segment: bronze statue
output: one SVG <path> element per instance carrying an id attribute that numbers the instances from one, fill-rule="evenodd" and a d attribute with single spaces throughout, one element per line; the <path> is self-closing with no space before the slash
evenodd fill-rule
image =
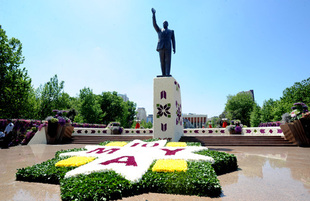
<path id="1" fill-rule="evenodd" d="M 166 21 L 163 22 L 163 28 L 161 29 L 157 26 L 155 15 L 156 11 L 153 7 L 152 9 L 153 17 L 153 25 L 155 29 L 158 34 L 158 42 L 156 50 L 159 52 L 161 66 L 162 74 L 163 77 L 170 77 L 171 59 L 171 41 L 174 54 L 176 52 L 175 47 L 175 40 L 174 31 L 169 29 L 168 28 L 168 22 Z"/>

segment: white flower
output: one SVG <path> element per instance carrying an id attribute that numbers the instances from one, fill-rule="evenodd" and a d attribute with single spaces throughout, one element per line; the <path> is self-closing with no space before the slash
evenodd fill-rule
<path id="1" fill-rule="evenodd" d="M 214 159 L 210 157 L 192 153 L 194 152 L 207 149 L 206 147 L 164 147 L 166 143 L 166 140 L 162 140 L 151 142 L 144 142 L 140 140 L 134 140 L 123 147 L 93 146 L 86 146 L 87 151 L 62 153 L 60 156 L 89 156 L 96 157 L 99 158 L 87 164 L 70 171 L 64 177 L 69 177 L 81 174 L 89 174 L 93 172 L 99 172 L 113 170 L 132 182 L 138 182 L 148 169 L 154 160 L 161 159 L 181 159 L 189 161 L 207 161 L 213 163 Z"/>

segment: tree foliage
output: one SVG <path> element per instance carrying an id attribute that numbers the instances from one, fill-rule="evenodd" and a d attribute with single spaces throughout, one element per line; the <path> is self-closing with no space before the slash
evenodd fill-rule
<path id="1" fill-rule="evenodd" d="M 64 81 L 59 81 L 57 75 L 51 78 L 48 82 L 34 90 L 31 85 L 31 80 L 28 76 L 25 68 L 19 68 L 24 61 L 22 54 L 22 44 L 18 39 L 14 38 L 8 39 L 5 32 L 0 25 L 0 118 L 17 118 L 44 119 L 48 116 L 54 115 L 53 110 L 68 110 L 72 111 L 71 119 L 76 115 L 75 119 L 79 122 L 96 123 L 108 123 L 111 121 L 119 121 L 125 127 L 130 127 L 134 119 L 136 108 L 136 104 L 130 101 L 124 102 L 122 98 L 117 96 L 117 92 L 103 92 L 101 96 L 94 94 L 91 89 L 87 88 L 81 89 L 78 97 L 72 97 L 67 93 L 64 92 Z"/>
<path id="2" fill-rule="evenodd" d="M 225 108 L 226 113 L 227 111 L 227 117 L 231 120 L 235 119 L 239 119 L 240 120 L 242 124 L 249 125 L 250 123 L 250 116 L 253 109 L 254 102 L 252 97 L 251 94 L 245 93 L 237 93 L 239 94 L 232 96 L 233 95 L 229 95 L 227 98 L 227 102 Z"/>
<path id="3" fill-rule="evenodd" d="M 103 114 L 103 113 L 100 107 L 100 99 L 101 97 L 93 93 L 93 91 L 89 88 L 83 88 L 80 92 L 79 96 L 80 102 L 80 114 L 82 117 L 80 120 L 80 121 L 90 123 L 102 123 L 101 118 L 102 120 Z"/>
<path id="4" fill-rule="evenodd" d="M 151 129 L 153 126 L 152 122 L 146 122 L 145 120 L 141 120 L 140 124 L 140 128 L 147 128 Z M 134 122 L 131 127 L 131 128 L 135 128 L 136 124 L 136 122 Z"/>
<path id="5" fill-rule="evenodd" d="M 38 90 L 39 95 L 38 100 L 40 105 L 39 108 L 38 116 L 40 119 L 44 119 L 48 116 L 54 115 L 53 114 L 52 110 L 57 109 L 59 110 L 63 109 L 67 109 L 62 99 L 66 97 L 68 95 L 63 92 L 64 85 L 64 81 L 59 82 L 58 79 L 57 75 L 53 75 L 55 76 L 49 79 L 51 80 L 49 81 L 42 86 L 42 84 Z"/>
<path id="6" fill-rule="evenodd" d="M 281 121 L 282 119 L 282 115 L 286 113 L 289 113 L 291 110 L 291 106 L 292 108 L 293 103 L 289 102 L 286 102 L 280 99 L 280 100 L 275 101 L 273 111 L 272 113 L 273 121 Z"/>
<path id="7" fill-rule="evenodd" d="M 221 118 L 217 117 L 219 116 L 215 116 L 213 117 L 212 117 L 210 122 L 212 127 L 213 128 L 217 128 L 222 126 L 221 123 Z"/>
<path id="8" fill-rule="evenodd" d="M 38 116 L 39 110 L 40 112 L 40 102 L 38 100 L 38 90 L 36 90 L 32 87 L 30 91 L 29 91 L 27 104 L 24 105 L 24 109 L 23 118 L 28 119 L 39 119 Z"/>
<path id="9" fill-rule="evenodd" d="M 108 124 L 109 122 L 116 121 L 120 122 L 123 127 L 125 127 L 130 128 L 133 122 L 135 114 L 136 109 L 136 105 L 134 102 L 128 101 L 124 102 L 122 98 L 116 94 L 118 93 L 114 91 L 112 92 L 103 92 L 101 95 L 100 105 L 103 113 L 102 123 Z"/>
<path id="10" fill-rule="evenodd" d="M 291 112 L 291 108 L 295 102 L 302 102 L 309 106 L 310 104 L 310 77 L 300 82 L 295 82 L 293 86 L 286 88 L 283 92 L 283 96 L 279 100 L 275 100 L 271 99 L 264 101 L 263 105 L 261 109 L 256 105 L 253 106 L 253 111 L 250 118 L 251 126 L 258 125 L 258 118 L 260 115 L 260 122 L 264 122 L 281 121 L 283 114 Z M 229 114 L 228 113 L 228 118 L 238 118 L 236 114 L 241 114 L 240 109 L 234 109 L 239 101 L 232 101 L 238 98 L 233 96 L 229 96 L 228 101 L 225 108 L 230 108 L 231 110 Z"/>
<path id="11" fill-rule="evenodd" d="M 134 120 L 136 113 L 136 103 L 129 101 L 124 102 L 124 100 L 122 104 L 123 106 L 123 113 L 121 117 L 120 122 L 123 127 L 130 128 L 134 121 Z M 153 125 L 148 124 L 148 127 Z"/>
<path id="12" fill-rule="evenodd" d="M 269 122 L 273 121 L 273 110 L 275 105 L 275 101 L 272 99 L 270 99 L 266 101 L 265 100 L 261 109 L 261 122 Z"/>
<path id="13" fill-rule="evenodd" d="M 8 39 L 6 33 L 0 25 L 0 118 L 20 118 L 24 117 L 27 112 L 29 101 L 29 95 L 32 89 L 31 86 L 31 80 L 27 74 L 26 68 L 20 68 L 20 65 L 24 63 L 24 58 L 22 55 L 22 43 L 18 39 L 14 38 Z"/>
<path id="14" fill-rule="evenodd" d="M 310 77 L 307 79 L 303 80 L 300 82 L 295 82 L 293 86 L 287 88 L 283 91 L 283 95 L 280 100 L 287 103 L 291 103 L 302 102 L 308 105 L 310 104 Z"/>
<path id="15" fill-rule="evenodd" d="M 293 86 L 286 88 L 283 92 L 283 96 L 278 100 L 274 101 L 270 99 L 269 100 L 264 102 L 264 104 L 262 108 L 262 116 L 261 121 L 264 122 L 279 121 L 282 119 L 282 115 L 286 113 L 290 113 L 291 112 L 291 108 L 295 102 L 302 102 L 306 104 L 306 105 L 310 105 L 310 77 L 307 79 L 303 80 L 300 82 L 295 82 Z"/>
<path id="16" fill-rule="evenodd" d="M 261 122 L 261 109 L 257 103 L 254 103 L 253 107 L 253 111 L 251 113 L 250 119 L 250 123 L 251 127 L 257 127 Z"/>
<path id="17" fill-rule="evenodd" d="M 103 112 L 103 117 L 102 119 L 103 123 L 107 124 L 110 122 L 115 121 L 119 121 L 121 120 L 121 116 L 123 113 L 123 106 L 122 104 L 123 100 L 121 97 L 117 96 L 117 92 L 113 91 L 114 92 L 103 92 L 101 95 L 100 105 Z"/>

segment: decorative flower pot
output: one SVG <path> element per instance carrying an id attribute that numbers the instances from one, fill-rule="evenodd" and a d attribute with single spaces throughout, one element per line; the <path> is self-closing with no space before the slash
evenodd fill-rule
<path id="1" fill-rule="evenodd" d="M 301 120 L 303 119 L 299 120 L 295 120 L 294 122 L 288 123 L 281 125 L 280 126 L 286 139 L 291 142 L 299 146 L 310 146 L 310 141 L 309 132 L 310 122 L 306 120 Z"/>
<path id="2" fill-rule="evenodd" d="M 301 118 L 300 121 L 303 127 L 305 134 L 308 139 L 310 139 L 310 119 L 305 118 Z"/>
<path id="3" fill-rule="evenodd" d="M 238 132 L 235 130 L 229 130 L 229 134 L 241 134 L 242 133 L 242 129 L 240 132 Z"/>
<path id="4" fill-rule="evenodd" d="M 241 134 L 242 132 L 242 128 L 240 126 L 236 126 L 234 130 L 235 132 L 235 134 Z"/>
<path id="5" fill-rule="evenodd" d="M 62 127 L 61 133 L 59 139 L 60 142 L 65 142 L 71 139 L 72 139 L 72 135 L 74 128 L 75 127 L 71 126 L 72 125 L 68 123 L 66 124 Z"/>
<path id="6" fill-rule="evenodd" d="M 47 128 L 47 132 L 49 136 L 49 137 L 54 138 L 56 137 L 57 133 L 58 126 L 58 122 L 54 123 L 50 122 L 48 122 Z"/>
<path id="7" fill-rule="evenodd" d="M 122 131 L 121 127 L 115 126 L 111 128 L 111 134 L 121 134 L 122 132 Z"/>
<path id="8" fill-rule="evenodd" d="M 51 123 L 49 122 L 47 126 L 45 128 L 45 132 L 46 136 L 47 144 L 55 144 L 60 142 L 58 140 L 62 129 L 62 125 L 61 127 L 58 123 Z"/>

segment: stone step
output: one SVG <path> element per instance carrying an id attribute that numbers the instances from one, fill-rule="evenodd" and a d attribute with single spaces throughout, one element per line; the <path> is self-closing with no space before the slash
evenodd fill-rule
<path id="1" fill-rule="evenodd" d="M 75 135 L 73 136 L 72 137 L 72 141 L 69 143 L 76 144 L 98 144 L 105 141 L 131 141 L 137 139 L 143 140 L 148 139 L 152 139 L 153 137 L 152 135 L 144 136 L 133 136 L 115 135 L 97 136 L 79 135 Z"/>
<path id="2" fill-rule="evenodd" d="M 286 140 L 281 136 L 238 136 L 232 135 L 230 136 L 184 136 L 179 140 L 182 142 L 199 142 L 204 146 L 296 146 L 296 145 Z"/>
<path id="3" fill-rule="evenodd" d="M 285 139 L 281 136 L 253 136 L 231 135 L 229 136 L 182 136 L 179 142 L 200 142 L 204 146 L 296 146 L 296 144 L 292 143 Z M 131 141 L 135 139 L 146 140 L 144 139 L 149 139 L 153 138 L 152 135 L 135 135 L 131 136 L 121 135 L 108 135 L 102 136 L 80 135 L 74 135 L 70 143 L 75 144 L 98 144 L 107 140 L 112 141 Z"/>

